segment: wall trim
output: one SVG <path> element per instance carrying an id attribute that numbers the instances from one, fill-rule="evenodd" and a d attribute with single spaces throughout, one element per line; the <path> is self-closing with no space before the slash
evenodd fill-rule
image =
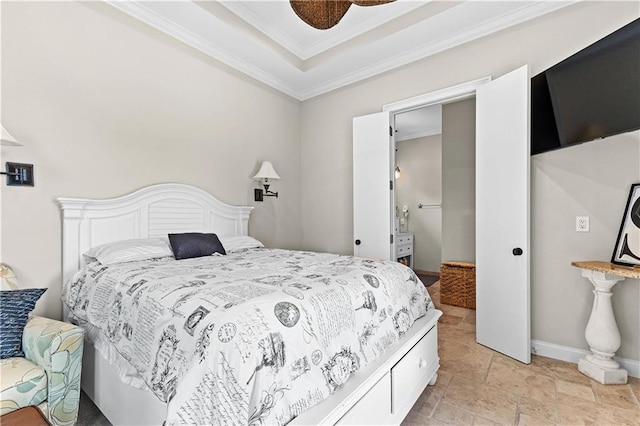
<path id="1" fill-rule="evenodd" d="M 432 38 L 411 48 L 403 49 L 396 55 L 383 48 L 384 55 L 376 54 L 375 49 L 366 54 L 372 57 L 367 65 L 362 65 L 355 55 L 339 56 L 340 60 L 326 61 L 318 68 L 305 63 L 306 56 L 301 56 L 282 43 L 284 38 L 275 36 L 272 30 L 267 31 L 264 26 L 255 27 L 265 36 L 300 60 L 302 64 L 292 64 L 278 55 L 265 55 L 264 49 L 260 49 L 261 44 L 239 30 L 233 30 L 238 42 L 242 44 L 242 48 L 236 48 L 223 41 L 229 40 L 223 36 L 232 27 L 220 17 L 202 10 L 192 1 L 175 2 L 182 6 L 179 12 L 172 15 L 166 7 L 154 8 L 151 2 L 140 0 L 121 1 L 115 0 L 103 0 L 108 4 L 128 15 L 269 86 L 298 100 L 303 101 L 398 68 L 403 66 L 539 17 L 575 3 L 578 0 L 564 0 L 551 2 L 537 1 L 509 11 L 455 31 L 450 31 L 439 38 Z M 415 25 L 395 33 L 391 38 L 406 46 L 411 40 L 415 41 Z M 256 25 L 256 20 L 245 13 L 239 17 L 250 25 Z M 431 28 L 433 24 L 430 20 L 421 23 L 419 28 Z M 225 6 L 233 13 L 238 14 L 238 6 Z M 459 14 L 446 13 L 450 20 Z M 446 25 L 448 19 L 440 17 L 443 21 L 440 25 Z"/>
<path id="2" fill-rule="evenodd" d="M 590 353 L 590 351 L 537 340 L 531 340 L 531 353 L 537 355 L 560 360 L 577 364 L 580 359 Z M 616 361 L 620 363 L 621 367 L 627 370 L 629 376 L 640 378 L 640 361 L 618 357 L 614 357 Z"/>
<path id="3" fill-rule="evenodd" d="M 491 75 L 481 78 L 456 85 L 424 94 L 383 105 L 382 111 L 387 111 L 395 114 L 408 111 L 419 108 L 436 104 L 454 102 L 475 96 L 476 89 L 492 80 Z"/>
<path id="4" fill-rule="evenodd" d="M 441 126 L 436 128 L 432 128 L 422 131 L 404 135 L 403 137 L 396 137 L 396 142 L 405 141 L 426 137 L 442 134 L 442 130 Z"/>
<path id="5" fill-rule="evenodd" d="M 105 0 L 106 3 L 123 12 L 162 32 L 211 57 L 277 90 L 298 100 L 302 100 L 297 90 L 289 83 L 261 67 L 244 59 L 237 55 L 226 51 L 197 34 L 151 9 L 145 2 L 137 1 L 127 1 Z"/>
<path id="6" fill-rule="evenodd" d="M 439 273 L 439 272 L 414 269 L 415 274 L 418 275 L 437 276 L 441 275 Z"/>

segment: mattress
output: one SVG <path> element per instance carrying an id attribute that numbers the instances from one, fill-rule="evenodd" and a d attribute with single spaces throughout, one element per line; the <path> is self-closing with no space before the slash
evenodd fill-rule
<path id="1" fill-rule="evenodd" d="M 285 424 L 307 409 L 328 397 L 356 371 L 378 358 L 408 330 L 415 320 L 434 307 L 429 295 L 412 270 L 396 262 L 377 261 L 332 254 L 272 249 L 250 249 L 224 256 L 211 256 L 182 260 L 167 258 L 121 263 L 105 266 L 94 260 L 86 264 L 63 288 L 63 300 L 70 312 L 70 319 L 89 330 L 87 334 L 101 354 L 118 367 L 121 379 L 133 386 L 147 389 L 167 404 L 167 424 Z"/>

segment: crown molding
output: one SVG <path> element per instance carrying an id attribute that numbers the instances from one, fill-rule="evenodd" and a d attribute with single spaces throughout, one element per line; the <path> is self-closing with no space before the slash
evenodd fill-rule
<path id="1" fill-rule="evenodd" d="M 393 56 L 386 57 L 378 62 L 335 79 L 324 81 L 303 91 L 299 95 L 300 100 L 306 100 L 359 81 L 375 76 L 436 54 L 463 44 L 549 13 L 576 2 L 572 0 L 568 2 L 543 2 L 521 8 L 515 12 L 509 13 L 487 22 L 460 32 L 453 36 L 431 43 L 416 47 L 410 51 Z"/>
<path id="2" fill-rule="evenodd" d="M 389 57 L 376 43 L 363 47 L 368 53 L 360 55 L 343 54 L 339 61 L 334 58 L 308 70 L 299 69 L 278 56 L 265 51 L 256 41 L 233 29 L 223 21 L 203 10 L 190 1 L 173 3 L 159 2 L 103 0 L 108 4 L 193 48 L 298 100 L 303 101 L 394 69 L 435 54 L 560 9 L 576 2 L 575 0 L 553 2 L 541 1 L 531 3 L 489 19 L 437 40 L 415 46 L 416 34 L 432 29 L 434 24 L 431 19 L 409 27 L 390 36 L 384 42 L 391 40 L 398 46 L 414 46 Z M 477 7 L 482 2 L 465 2 L 447 12 L 449 20 L 455 13 L 462 13 L 469 8 Z M 169 7 L 181 7 L 182 14 L 169 13 Z M 158 11 L 152 7 L 164 8 L 164 15 Z M 237 44 L 230 48 L 230 39 Z M 197 14 L 206 12 L 206 17 Z M 358 57 L 362 63 L 356 63 Z"/>
<path id="3" fill-rule="evenodd" d="M 352 24 L 349 28 L 337 32 L 325 31 L 326 36 L 318 41 L 305 46 L 290 37 L 271 23 L 267 22 L 254 12 L 242 2 L 234 1 L 219 3 L 231 11 L 268 37 L 303 60 L 306 60 L 359 36 L 389 21 L 404 15 L 427 3 L 423 1 L 402 1 L 397 3 L 399 8 L 390 10 L 386 15 L 377 14 Z"/>
<path id="4" fill-rule="evenodd" d="M 290 85 L 270 73 L 265 71 L 252 63 L 230 54 L 189 30 L 148 8 L 143 1 L 133 0 L 129 1 L 109 0 L 102 0 L 119 10 L 166 34 L 211 57 L 280 91 L 299 100 L 299 93 L 290 87 Z"/>

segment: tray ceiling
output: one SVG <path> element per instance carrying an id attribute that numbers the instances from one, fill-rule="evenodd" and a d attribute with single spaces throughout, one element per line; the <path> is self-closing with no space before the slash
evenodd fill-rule
<path id="1" fill-rule="evenodd" d="M 460 1 L 422 1 L 402 0 L 373 7 L 352 6 L 339 24 L 328 30 L 317 30 L 307 25 L 296 16 L 287 1 L 256 0 L 252 1 L 122 1 L 106 0 L 114 7 L 208 55 L 299 100 L 304 100 L 401 66 L 534 18 L 568 5 L 574 1 Z"/>

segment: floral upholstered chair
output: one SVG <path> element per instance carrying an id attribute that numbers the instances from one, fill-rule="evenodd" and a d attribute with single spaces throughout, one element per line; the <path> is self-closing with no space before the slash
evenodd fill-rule
<path id="1" fill-rule="evenodd" d="M 1 323 L 0 348 L 3 353 L 0 362 L 0 416 L 27 406 L 37 406 L 53 425 L 73 425 L 77 422 L 80 393 L 80 383 L 83 347 L 83 331 L 80 327 L 67 323 L 36 316 L 26 319 L 29 313 L 44 290 L 40 289 L 1 291 L 0 316 Z M 8 346 L 13 346 L 13 352 L 5 352 Z M 15 318 L 21 315 L 25 316 L 23 322 Z M 33 299 L 30 305 L 24 301 L 30 298 Z"/>

